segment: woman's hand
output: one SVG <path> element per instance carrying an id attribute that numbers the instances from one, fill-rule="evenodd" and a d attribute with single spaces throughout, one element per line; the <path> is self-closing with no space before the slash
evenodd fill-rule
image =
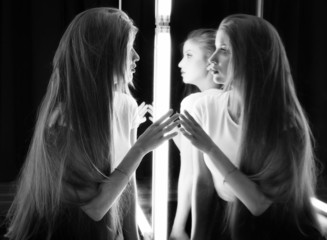
<path id="1" fill-rule="evenodd" d="M 169 110 L 168 112 L 146 129 L 146 131 L 139 137 L 134 146 L 135 147 L 139 148 L 143 154 L 147 154 L 149 152 L 153 150 L 160 145 L 165 141 L 170 139 L 174 137 L 179 133 L 177 132 L 171 132 L 180 122 L 181 121 L 177 120 L 179 116 L 177 113 L 172 116 L 173 110 Z"/>
<path id="2" fill-rule="evenodd" d="M 146 102 L 142 102 L 138 107 L 137 109 L 140 120 L 140 124 L 144 123 L 147 120 L 145 116 L 147 114 L 148 110 L 148 105 L 144 103 Z"/>
<path id="3" fill-rule="evenodd" d="M 184 114 L 180 114 L 181 123 L 183 127 L 181 128 L 180 129 L 181 133 L 188 139 L 190 140 L 192 144 L 200 150 L 207 154 L 216 146 L 215 144 L 210 137 L 187 111 L 185 109 Z"/>
<path id="4" fill-rule="evenodd" d="M 183 231 L 176 233 L 176 232 L 171 234 L 169 238 L 169 240 L 190 240 L 189 236 L 188 235 L 185 231 Z"/>
<path id="5" fill-rule="evenodd" d="M 138 114 L 140 118 L 140 124 L 145 123 L 147 119 L 145 115 L 146 115 L 148 112 L 150 116 L 147 118 L 151 121 L 153 121 L 153 106 L 150 104 L 145 104 L 145 102 L 142 102 L 138 107 Z"/>

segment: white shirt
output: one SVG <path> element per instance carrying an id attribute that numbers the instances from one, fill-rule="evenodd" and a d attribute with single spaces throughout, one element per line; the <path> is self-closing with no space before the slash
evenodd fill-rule
<path id="1" fill-rule="evenodd" d="M 237 157 L 238 147 L 239 149 L 240 126 L 233 121 L 229 114 L 227 106 L 228 106 L 229 92 L 225 92 L 221 90 L 213 89 L 209 89 L 201 93 L 192 104 L 190 107 L 190 113 L 212 139 L 215 143 L 234 165 L 238 168 L 239 166 L 239 161 Z M 215 187 L 217 192 L 221 198 L 227 201 L 232 201 L 236 198 L 228 184 L 223 184 L 224 177 L 214 165 L 207 155 L 204 153 L 204 160 L 209 170 L 211 171 Z"/>
<path id="2" fill-rule="evenodd" d="M 115 165 L 113 169 L 119 164 L 126 154 L 131 147 L 135 140 L 136 134 L 135 137 L 132 133 L 133 128 L 136 132 L 137 128 L 140 122 L 140 119 L 138 113 L 138 109 L 137 111 L 138 106 L 134 98 L 129 95 L 123 93 L 115 92 L 114 98 L 113 121 L 113 133 L 115 157 Z"/>

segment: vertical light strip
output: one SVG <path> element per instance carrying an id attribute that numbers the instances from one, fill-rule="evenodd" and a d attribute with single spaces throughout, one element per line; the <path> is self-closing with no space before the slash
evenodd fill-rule
<path id="1" fill-rule="evenodd" d="M 171 4 L 171 0 L 156 0 L 156 28 L 155 35 L 154 58 L 154 66 L 153 99 L 154 119 L 158 118 L 168 111 L 170 107 L 170 72 L 171 50 L 171 43 L 169 22 L 170 18 Z M 153 175 L 152 194 L 152 219 L 154 238 L 156 240 L 167 240 L 168 204 L 168 159 L 169 155 L 168 142 L 165 142 L 153 152 Z"/>
<path id="2" fill-rule="evenodd" d="M 118 6 L 119 10 L 122 10 L 122 0 L 119 0 L 118 2 Z"/>
<path id="3" fill-rule="evenodd" d="M 259 17 L 263 18 L 263 14 L 264 6 L 263 8 L 264 4 L 264 0 L 257 0 L 256 3 L 256 15 Z"/>

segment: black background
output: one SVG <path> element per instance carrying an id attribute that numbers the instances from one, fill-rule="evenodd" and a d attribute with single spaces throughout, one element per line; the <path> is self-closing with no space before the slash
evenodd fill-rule
<path id="1" fill-rule="evenodd" d="M 1 58 L 0 62 L 1 86 L 1 139 L 0 184 L 14 182 L 25 158 L 34 127 L 37 110 L 45 91 L 51 72 L 51 62 L 60 39 L 67 26 L 74 16 L 85 9 L 101 6 L 118 7 L 118 0 L 105 0 L 28 0 L 24 1 L 1 1 L 0 10 L 0 32 Z M 264 5 L 264 18 L 271 22 L 278 30 L 284 42 L 290 63 L 299 99 L 308 115 L 314 136 L 316 140 L 315 147 L 317 157 L 324 167 L 327 163 L 327 129 L 326 125 L 327 85 L 326 61 L 327 51 L 327 21 L 326 17 L 327 9 L 324 0 L 299 1 L 293 0 L 265 0 Z M 172 0 L 171 31 L 172 40 L 171 83 L 171 107 L 177 111 L 186 89 L 182 81 L 177 65 L 181 58 L 181 45 L 189 31 L 203 27 L 217 28 L 220 21 L 227 15 L 234 13 L 246 13 L 255 15 L 256 9 L 256 0 Z M 132 91 L 138 103 L 144 102 L 152 103 L 153 57 L 154 37 L 155 29 L 155 0 L 124 0 L 121 7 L 134 21 L 139 30 L 136 41 L 135 47 L 141 58 L 138 65 L 134 81 L 136 87 Z M 179 161 L 179 155 L 175 146 L 171 142 L 170 161 L 170 183 L 171 189 L 175 189 L 178 177 Z M 151 178 L 151 159 L 149 154 L 143 162 L 137 172 L 137 176 L 140 181 Z M 326 177 L 326 171 L 323 167 L 319 178 L 318 197 L 327 202 Z M 150 124 L 146 123 L 139 128 L 139 134 Z"/>

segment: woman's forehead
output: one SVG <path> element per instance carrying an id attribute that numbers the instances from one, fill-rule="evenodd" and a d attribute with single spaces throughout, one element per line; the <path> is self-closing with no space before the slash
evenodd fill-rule
<path id="1" fill-rule="evenodd" d="M 186 41 L 183 46 L 183 50 L 184 52 L 189 51 L 198 51 L 202 50 L 200 48 L 200 43 L 197 42 L 197 41 L 190 39 Z"/>
<path id="2" fill-rule="evenodd" d="M 220 29 L 219 28 L 216 35 L 216 39 L 215 42 L 216 46 L 226 45 L 227 47 L 231 47 L 230 42 L 230 41 L 229 37 L 224 30 Z"/>

